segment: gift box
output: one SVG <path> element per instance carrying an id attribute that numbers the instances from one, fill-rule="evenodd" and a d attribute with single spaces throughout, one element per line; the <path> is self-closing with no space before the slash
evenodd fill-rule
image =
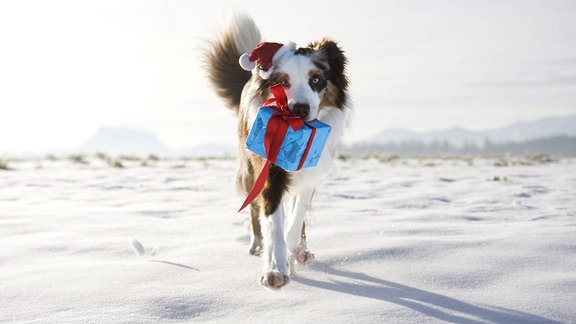
<path id="1" fill-rule="evenodd" d="M 301 124 L 299 128 L 295 129 L 289 125 L 286 130 L 285 134 L 280 134 L 274 129 L 270 129 L 268 133 L 283 138 L 282 143 L 273 163 L 287 171 L 295 171 L 299 169 L 316 166 L 320 158 L 321 154 L 330 132 L 331 127 L 325 123 L 315 120 L 305 123 L 298 118 Z M 275 114 L 277 119 L 279 112 L 275 107 L 261 107 L 256 118 L 246 142 L 246 147 L 251 151 L 269 160 L 266 151 L 265 138 L 270 120 Z M 282 120 L 283 123 L 289 123 L 288 121 Z"/>

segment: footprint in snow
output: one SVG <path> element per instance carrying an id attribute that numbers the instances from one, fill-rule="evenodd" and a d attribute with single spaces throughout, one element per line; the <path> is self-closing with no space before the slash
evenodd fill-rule
<path id="1" fill-rule="evenodd" d="M 146 254 L 145 248 L 144 247 L 142 243 L 136 239 L 134 239 L 131 241 L 131 245 L 133 249 L 137 254 L 137 255 L 142 256 Z M 150 256 L 156 256 L 156 255 L 158 251 L 158 247 L 155 245 L 150 252 Z"/>

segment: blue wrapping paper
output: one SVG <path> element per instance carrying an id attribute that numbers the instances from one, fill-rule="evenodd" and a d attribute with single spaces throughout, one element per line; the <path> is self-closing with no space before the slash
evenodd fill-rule
<path id="1" fill-rule="evenodd" d="M 295 131 L 289 126 L 286 133 L 279 152 L 274 163 L 275 164 L 287 171 L 296 171 L 303 156 L 312 132 L 311 128 L 307 125 L 305 125 Z M 251 151 L 259 155 L 264 158 L 267 158 L 264 143 L 264 139 L 268 122 L 272 116 L 276 113 L 275 109 L 267 107 L 261 107 L 256 118 L 246 142 L 246 147 Z M 306 123 L 316 128 L 316 131 L 312 143 L 305 161 L 302 168 L 312 167 L 317 165 L 330 132 L 331 127 L 323 122 L 316 120 Z M 281 137 L 281 134 L 276 135 Z"/>

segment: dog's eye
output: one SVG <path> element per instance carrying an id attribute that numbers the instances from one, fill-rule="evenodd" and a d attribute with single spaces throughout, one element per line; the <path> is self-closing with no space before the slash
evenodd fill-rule
<path id="1" fill-rule="evenodd" d="M 323 90 L 326 86 L 327 85 L 327 81 L 324 78 L 317 74 L 313 74 L 309 80 L 309 85 L 314 91 L 319 92 Z"/>

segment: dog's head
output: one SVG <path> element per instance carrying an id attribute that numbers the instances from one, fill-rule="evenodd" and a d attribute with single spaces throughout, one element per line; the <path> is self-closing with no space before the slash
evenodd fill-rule
<path id="1" fill-rule="evenodd" d="M 284 45 L 275 43 L 262 43 L 266 44 L 272 44 L 272 50 L 261 49 L 262 55 L 254 51 L 251 56 L 242 58 L 240 62 L 243 67 L 247 65 L 249 69 L 254 68 L 255 63 L 258 62 L 258 69 L 252 69 L 255 77 L 259 78 L 258 95 L 264 98 L 271 98 L 269 87 L 280 82 L 284 87 L 288 100 L 289 109 L 296 115 L 302 117 L 306 122 L 315 119 L 322 108 L 329 106 L 340 108 L 344 108 L 347 103 L 347 94 L 348 80 L 345 72 L 347 60 L 344 53 L 334 41 L 326 39 L 317 42 L 311 43 L 306 47 L 297 48 L 293 42 Z M 246 64 L 246 60 L 255 61 L 251 66 Z"/>

